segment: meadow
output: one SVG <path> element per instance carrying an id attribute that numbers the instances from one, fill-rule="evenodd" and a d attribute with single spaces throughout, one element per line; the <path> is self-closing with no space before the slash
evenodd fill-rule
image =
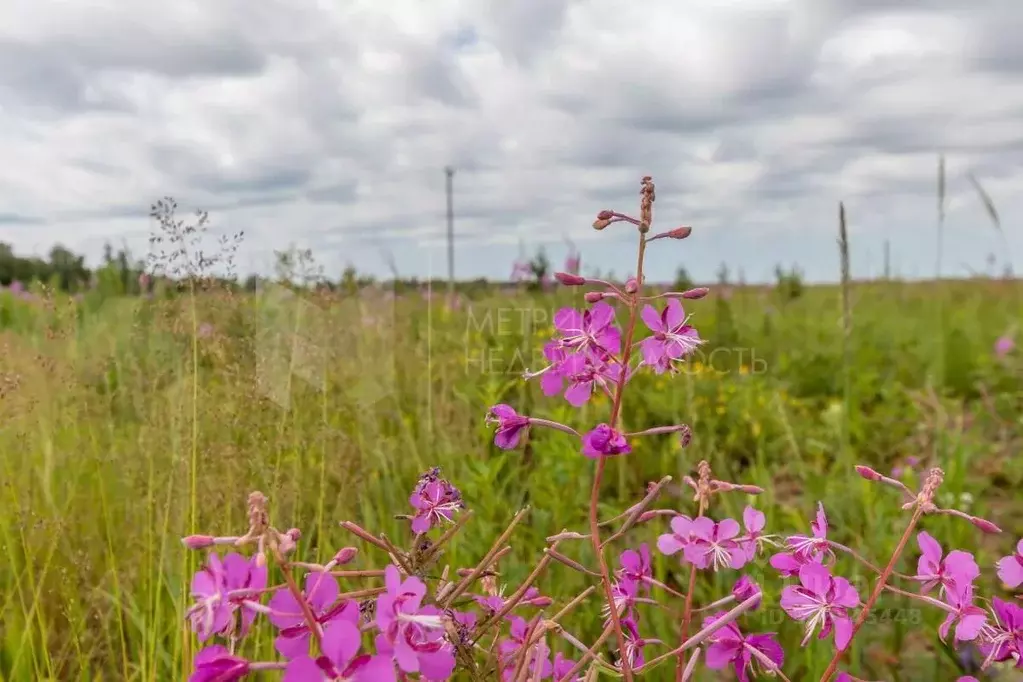
<path id="1" fill-rule="evenodd" d="M 547 535 L 585 526 L 592 466 L 562 434 L 535 429 L 523 450 L 499 451 L 483 416 L 495 402 L 588 429 L 602 406 L 599 397 L 578 411 L 521 379 L 523 369 L 536 369 L 557 308 L 582 305 L 580 292 L 477 289 L 449 304 L 439 290 L 430 296 L 368 288 L 356 293 L 241 294 L 215 290 L 164 296 L 41 295 L 29 301 L 0 290 L 0 680 L 185 680 L 196 645 L 184 621 L 188 583 L 200 557 L 181 547 L 180 537 L 196 532 L 231 534 L 245 528 L 246 496 L 255 489 L 267 494 L 278 527 L 302 529 L 298 552 L 305 561 L 327 561 L 341 546 L 357 544 L 337 523 L 347 519 L 406 542 L 409 493 L 421 473 L 436 465 L 460 489 L 474 516 L 446 550 L 445 564 L 472 566 L 519 509 L 529 505 L 528 519 L 516 529 L 501 581 L 513 589 L 536 564 Z M 804 531 L 819 500 L 826 505 L 834 539 L 885 562 L 906 525 L 897 496 L 854 476 L 853 465 L 865 464 L 918 488 L 921 472 L 938 465 L 946 472 L 940 500 L 998 523 L 1002 535 L 983 535 L 955 518 L 926 518 L 923 528 L 948 545 L 976 550 L 981 567 L 1009 553 L 1022 533 L 1023 366 L 1017 349 L 996 353 L 995 342 L 1023 319 L 1023 284 L 1013 279 L 941 282 L 878 281 L 809 287 L 793 299 L 770 287 L 721 286 L 685 306 L 707 343 L 676 380 L 640 375 L 624 404 L 623 421 L 630 430 L 681 422 L 692 427 L 692 443 L 683 450 L 676 439 L 645 439 L 633 454 L 609 461 L 601 515 L 610 518 L 636 501 L 651 481 L 674 476 L 658 506 L 694 513 L 692 497 L 678 482 L 705 459 L 720 478 L 763 486 L 755 505 L 767 514 L 769 531 Z M 887 595 L 850 654 L 862 678 L 890 680 L 953 680 L 980 659 L 967 648 L 957 653 L 939 643 L 936 630 L 942 614 Z M 831 655 L 826 646 L 799 647 L 803 629 L 776 607 L 780 578 L 764 572 L 765 607 L 746 616 L 761 630 L 776 631 L 789 655 L 784 668 L 791 679 L 817 679 Z M 556 564 L 539 581 L 540 590 L 560 605 L 582 591 L 583 577 Z M 581 606 L 569 620 L 575 633 L 591 642 L 601 631 L 598 599 Z M 655 612 L 644 621 L 648 636 L 674 642 L 671 618 Z M 632 540 L 653 543 L 668 524 L 656 520 L 637 529 Z M 687 575 L 674 559 L 655 554 L 655 564 L 684 586 Z M 354 567 L 380 567 L 384 554 L 362 545 Z M 723 497 L 721 513 L 740 518 L 745 496 Z M 727 578 L 711 576 L 699 589 L 709 595 L 729 590 Z M 254 655 L 273 651 L 266 633 L 248 644 Z M 913 543 L 900 565 L 911 573 L 919 552 Z M 1001 593 L 988 572 L 982 579 L 986 593 Z M 843 325 L 842 293 L 850 301 L 850 324 Z M 588 548 L 581 542 L 571 553 L 584 560 Z"/>

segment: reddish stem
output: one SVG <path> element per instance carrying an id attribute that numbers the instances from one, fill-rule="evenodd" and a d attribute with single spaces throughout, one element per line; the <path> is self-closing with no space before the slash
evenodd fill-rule
<path id="1" fill-rule="evenodd" d="M 686 594 L 684 610 L 680 633 L 679 646 L 682 646 L 688 637 L 689 628 L 693 610 L 693 595 L 695 590 L 696 576 L 696 566 L 691 564 L 691 567 Z M 677 682 L 681 682 L 683 678 L 686 665 L 686 652 L 681 651 L 677 660 L 675 678 Z M 706 500 L 701 496 L 698 516 L 703 516 L 706 509 Z"/>
<path id="2" fill-rule="evenodd" d="M 613 628 L 616 636 L 623 675 L 627 682 L 632 682 L 633 678 L 632 669 L 626 655 L 626 643 L 619 615 L 614 603 L 614 595 L 609 568 L 605 557 L 600 535 L 600 525 L 598 513 L 599 495 L 604 472 L 606 467 L 606 457 L 601 457 L 597 462 L 591 495 L 589 511 L 590 533 L 591 543 L 597 558 L 606 599 L 610 609 Z M 622 367 L 627 368 L 630 359 L 637 318 L 637 302 L 642 290 L 645 241 L 642 232 L 639 237 L 636 280 L 638 284 L 638 291 L 626 299 L 629 306 L 629 317 L 622 359 Z M 625 386 L 624 378 L 617 383 L 609 423 L 617 431 Z"/>
<path id="3" fill-rule="evenodd" d="M 863 607 L 854 623 L 849 643 L 844 650 L 836 651 L 820 681 L 821 682 L 828 682 L 835 673 L 841 659 L 845 652 L 849 650 L 852 641 L 869 616 L 870 612 L 880 595 L 884 590 L 898 560 L 919 520 L 923 514 L 923 509 L 922 505 L 917 505 L 909 523 L 887 565 L 883 570 L 876 583 L 872 593 Z"/>

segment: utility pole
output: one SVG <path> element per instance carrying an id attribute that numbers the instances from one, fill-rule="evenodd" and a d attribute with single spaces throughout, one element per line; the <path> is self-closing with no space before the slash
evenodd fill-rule
<path id="1" fill-rule="evenodd" d="M 453 182 L 454 168 L 449 166 L 445 168 L 446 180 L 447 216 L 447 234 L 448 256 L 448 289 L 449 301 L 453 300 L 454 290 L 454 235 L 453 222 L 454 218 L 453 207 Z"/>

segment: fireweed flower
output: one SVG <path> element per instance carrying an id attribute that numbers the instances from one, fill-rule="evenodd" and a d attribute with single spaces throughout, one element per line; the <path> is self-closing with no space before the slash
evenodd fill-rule
<path id="1" fill-rule="evenodd" d="M 743 524 L 746 530 L 746 535 L 738 540 L 744 551 L 748 561 L 753 561 L 764 545 L 776 545 L 771 536 L 761 533 L 766 525 L 766 515 L 762 512 L 749 505 L 743 511 Z"/>
<path id="2" fill-rule="evenodd" d="M 575 407 L 580 407 L 590 399 L 595 389 L 599 389 L 611 394 L 611 387 L 622 381 L 624 374 L 623 368 L 619 365 L 606 362 L 589 354 L 576 353 L 567 357 L 559 369 L 562 376 L 568 381 L 568 387 L 564 395 L 565 399 Z"/>
<path id="3" fill-rule="evenodd" d="M 530 630 L 530 626 L 522 617 L 512 616 L 507 619 L 510 623 L 510 637 L 502 641 L 498 646 L 498 658 L 500 663 L 502 680 L 511 680 L 514 674 L 517 662 L 516 660 L 522 647 L 526 644 Z M 527 654 L 526 669 L 530 671 L 534 670 L 538 662 L 541 667 L 541 679 L 550 678 L 553 668 L 550 659 L 550 651 L 542 639 L 532 645 Z"/>
<path id="4" fill-rule="evenodd" d="M 836 648 L 844 651 L 852 637 L 853 623 L 846 610 L 859 606 L 860 601 L 857 591 L 846 579 L 832 576 L 828 568 L 822 564 L 811 563 L 801 566 L 798 573 L 801 585 L 790 585 L 783 589 L 780 601 L 781 608 L 792 618 L 805 623 L 805 635 L 801 645 L 806 645 L 815 631 L 820 628 L 818 639 L 826 638 L 834 629 Z"/>
<path id="5" fill-rule="evenodd" d="M 964 584 L 953 582 L 946 591 L 944 596 L 945 602 L 956 611 L 947 614 L 946 618 L 939 627 L 939 634 L 942 640 L 946 640 L 951 626 L 955 624 L 954 638 L 956 642 L 975 640 L 982 631 L 987 619 L 986 612 L 973 604 L 973 584 Z"/>
<path id="6" fill-rule="evenodd" d="M 356 608 L 344 618 L 333 621 L 324 631 L 322 639 L 322 655 L 315 659 L 305 654 L 293 658 L 286 666 L 282 682 L 321 682 L 327 680 L 351 682 L 390 682 L 396 679 L 394 665 L 390 658 L 383 656 L 356 655 L 361 647 L 361 636 L 358 626 L 358 609 Z"/>
<path id="7" fill-rule="evenodd" d="M 563 308 L 554 314 L 554 325 L 559 337 L 561 347 L 575 352 L 584 351 L 602 351 L 616 355 L 621 351 L 621 333 L 613 324 L 616 310 L 608 303 L 598 302 L 589 309 L 581 312 L 572 308 Z"/>
<path id="8" fill-rule="evenodd" d="M 701 570 L 711 568 L 715 571 L 727 567 L 738 569 L 747 563 L 747 554 L 736 540 L 740 531 L 739 523 L 731 519 L 724 519 L 716 524 L 712 519 L 705 517 L 698 517 L 691 522 L 691 540 L 683 549 L 686 560 Z"/>
<path id="9" fill-rule="evenodd" d="M 503 586 L 501 593 L 494 595 L 474 595 L 473 600 L 491 616 L 501 610 L 506 605 L 507 601 L 503 595 Z M 513 608 L 517 608 L 521 606 L 527 606 L 544 607 L 550 605 L 552 602 L 551 598 L 542 595 L 536 587 L 529 587 Z"/>
<path id="10" fill-rule="evenodd" d="M 541 389 L 545 396 L 552 397 L 561 393 L 564 387 L 564 374 L 562 366 L 567 356 L 566 352 L 558 340 L 553 340 L 546 343 L 543 348 L 543 354 L 549 364 L 541 370 L 534 372 L 527 371 L 523 372 L 523 378 L 528 380 L 539 376 Z"/>
<path id="11" fill-rule="evenodd" d="M 485 420 L 486 424 L 497 424 L 494 442 L 500 449 L 513 449 L 518 446 L 522 433 L 528 430 L 529 424 L 529 418 L 518 414 L 511 406 L 504 404 L 497 404 L 490 408 Z"/>
<path id="12" fill-rule="evenodd" d="M 663 554 L 671 556 L 683 550 L 683 559 L 685 558 L 684 551 L 685 547 L 691 542 L 693 535 L 692 530 L 693 520 L 686 516 L 682 515 L 678 515 L 673 517 L 670 523 L 671 533 L 663 534 L 658 537 L 657 544 L 658 549 Z"/>
<path id="13" fill-rule="evenodd" d="M 634 605 L 638 597 L 638 582 L 622 577 L 612 583 L 613 606 L 620 618 L 632 615 Z M 602 606 L 601 612 L 604 618 L 604 622 L 605 626 L 611 623 L 612 615 L 611 607 L 605 602 Z"/>
<path id="14" fill-rule="evenodd" d="M 196 603 L 190 608 L 186 614 L 200 642 L 207 641 L 213 634 L 225 632 L 231 624 L 233 609 L 226 597 L 227 587 L 225 568 L 218 554 L 210 552 L 205 565 L 193 575 L 190 594 L 196 599 Z"/>
<path id="15" fill-rule="evenodd" d="M 734 601 L 741 603 L 758 594 L 762 594 L 762 591 L 758 584 L 744 574 L 735 584 L 732 589 L 732 594 Z M 756 611 L 761 606 L 759 601 L 749 611 Z"/>
<path id="16" fill-rule="evenodd" d="M 1013 339 L 1009 336 L 1005 335 L 998 338 L 994 346 L 994 353 L 998 358 L 1002 358 L 1009 354 L 1014 349 L 1015 345 Z"/>
<path id="17" fill-rule="evenodd" d="M 247 558 L 235 552 L 231 552 L 225 555 L 223 562 L 228 601 L 232 608 L 241 611 L 241 621 L 239 635 L 243 636 L 247 633 L 255 618 L 263 590 L 267 587 L 268 569 L 267 564 L 259 562 L 255 556 Z"/>
<path id="18" fill-rule="evenodd" d="M 660 314 L 652 305 L 645 305 L 641 313 L 642 320 L 653 333 L 640 343 L 644 363 L 654 368 L 655 373 L 660 374 L 664 372 L 667 364 L 681 359 L 692 352 L 703 343 L 695 329 L 687 324 L 688 320 L 679 299 L 670 299 Z"/>
<path id="19" fill-rule="evenodd" d="M 770 563 L 773 567 L 781 572 L 783 576 L 788 577 L 797 575 L 802 567 L 809 564 L 822 564 L 825 557 L 829 556 L 833 558 L 834 554 L 827 541 L 828 522 L 822 503 L 818 502 L 818 509 L 815 519 L 811 524 L 813 537 L 798 535 L 789 536 L 786 540 L 787 550 L 772 556 Z"/>
<path id="20" fill-rule="evenodd" d="M 743 634 L 736 623 L 732 622 L 712 634 L 707 641 L 705 664 L 710 669 L 719 670 L 732 665 L 739 682 L 749 682 L 750 674 L 758 675 L 767 672 L 768 667 L 764 660 L 770 661 L 776 668 L 780 668 L 784 661 L 784 651 L 775 639 L 774 633 L 757 634 L 748 636 Z M 703 628 L 708 627 L 727 614 L 722 611 L 704 619 Z"/>
<path id="21" fill-rule="evenodd" d="M 643 638 L 639 632 L 637 618 L 633 615 L 622 620 L 621 623 L 625 637 L 625 654 L 624 658 L 629 662 L 629 668 L 634 669 L 639 668 L 645 663 L 645 659 L 643 649 L 650 644 L 659 644 L 660 640 L 648 640 Z M 616 667 L 621 667 L 621 661 L 616 663 Z"/>
<path id="22" fill-rule="evenodd" d="M 985 666 L 992 662 L 1002 662 L 1010 660 L 1015 660 L 1017 668 L 1023 669 L 1023 608 L 1011 602 L 1007 602 L 993 597 L 991 609 L 993 620 L 985 629 L 984 636 L 985 641 L 980 648 L 986 657 Z"/>
<path id="23" fill-rule="evenodd" d="M 452 674 L 455 664 L 455 658 L 451 645 L 444 640 L 443 622 L 440 610 L 432 606 L 420 606 L 426 591 L 426 585 L 418 578 L 411 576 L 402 581 L 398 569 L 390 564 L 385 570 L 385 580 L 386 592 L 378 597 L 376 603 L 376 623 L 382 634 L 377 639 L 377 653 L 392 655 L 399 668 L 406 673 L 420 673 L 428 680 L 445 680 Z"/>
<path id="24" fill-rule="evenodd" d="M 582 437 L 582 454 L 591 458 L 598 458 L 604 456 L 611 456 L 627 454 L 631 453 L 631 448 L 623 435 L 607 424 L 600 424 Z"/>
<path id="25" fill-rule="evenodd" d="M 337 601 L 340 593 L 336 579 L 330 573 L 322 571 L 311 571 L 305 575 L 302 597 L 312 612 L 317 625 L 325 634 L 335 622 L 355 624 L 358 620 L 359 606 L 355 601 Z M 290 590 L 284 589 L 277 591 L 268 603 L 270 620 L 280 631 L 274 643 L 276 650 L 286 658 L 291 659 L 308 653 L 311 634 L 300 604 Z"/>
<path id="26" fill-rule="evenodd" d="M 648 592 L 649 588 L 648 580 L 653 577 L 649 547 L 644 542 L 637 550 L 626 550 L 621 553 L 619 560 L 621 567 L 617 573 L 621 578 L 635 582 L 644 587 Z"/>
<path id="27" fill-rule="evenodd" d="M 921 582 L 921 593 L 925 594 L 939 585 L 942 593 L 946 592 L 953 583 L 969 585 L 980 575 L 980 570 L 971 554 L 958 550 L 951 551 L 944 559 L 940 544 L 926 532 L 921 531 L 916 538 L 922 554 L 918 561 L 916 580 Z"/>
<path id="28" fill-rule="evenodd" d="M 997 562 L 997 574 L 1001 581 L 1007 585 L 1010 589 L 1014 589 L 1023 584 L 1023 538 L 1018 543 L 1014 554 L 1004 557 Z"/>
<path id="29" fill-rule="evenodd" d="M 244 658 L 233 655 L 224 647 L 220 645 L 212 645 L 201 650 L 194 659 L 194 671 L 189 678 L 189 682 L 233 682 L 246 676 L 251 670 L 249 662 Z"/>
<path id="30" fill-rule="evenodd" d="M 572 671 L 577 662 L 559 653 L 555 655 L 553 665 L 553 680 L 561 680 Z M 578 674 L 565 682 L 580 682 L 583 678 Z"/>
<path id="31" fill-rule="evenodd" d="M 455 513 L 465 507 L 459 490 L 444 479 L 431 480 L 417 487 L 410 497 L 409 502 L 416 512 L 412 519 L 411 525 L 413 532 L 419 534 L 427 532 L 433 527 L 443 522 L 451 522 Z"/>

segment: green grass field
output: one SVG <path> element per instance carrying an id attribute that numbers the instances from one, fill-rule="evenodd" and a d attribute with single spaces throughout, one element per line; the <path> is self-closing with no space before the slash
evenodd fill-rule
<path id="1" fill-rule="evenodd" d="M 316 299 L 297 317 L 292 306 L 269 307 L 252 296 L 209 294 L 156 302 L 133 298 L 24 302 L 0 291 L 0 660 L 1 680 L 173 680 L 186 678 L 195 644 L 184 625 L 185 591 L 199 556 L 184 552 L 178 538 L 191 532 L 244 533 L 246 493 L 256 489 L 268 495 L 277 527 L 303 529 L 299 552 L 306 560 L 325 560 L 354 539 L 337 526 L 346 518 L 395 539 L 408 539 L 407 499 L 419 473 L 436 464 L 461 490 L 475 516 L 447 550 L 446 563 L 473 566 L 519 508 L 530 504 L 529 521 L 517 530 L 503 579 L 512 589 L 537 562 L 547 534 L 585 527 L 592 466 L 563 434 L 535 430 L 526 450 L 496 450 L 483 415 L 497 401 L 585 429 L 602 420 L 609 405 L 598 400 L 578 411 L 518 378 L 524 367 L 537 368 L 555 309 L 582 303 L 575 291 L 552 294 L 480 294 L 454 311 L 414 294 L 391 300 L 379 294 Z M 805 532 L 817 499 L 825 503 L 836 539 L 884 563 L 908 520 L 895 493 L 855 477 L 851 466 L 861 462 L 887 473 L 897 466 L 911 488 L 928 466 L 945 469 L 940 500 L 993 520 L 1006 532 L 994 539 L 953 518 L 926 518 L 923 527 L 948 545 L 977 551 L 987 594 L 999 590 L 990 568 L 1023 534 L 1022 371 L 1018 351 L 996 358 L 993 343 L 1023 317 L 1023 285 L 1017 282 L 980 280 L 954 283 L 864 283 L 851 286 L 853 333 L 844 343 L 838 287 L 811 287 L 798 299 L 783 303 L 770 288 L 745 288 L 686 304 L 708 346 L 683 375 L 671 381 L 650 375 L 636 378 L 625 399 L 624 422 L 630 430 L 686 421 L 695 435 L 685 451 L 670 437 L 643 439 L 633 455 L 608 463 L 603 516 L 619 513 L 642 496 L 646 483 L 671 474 L 677 483 L 705 458 L 720 477 L 766 487 L 754 504 L 767 513 L 769 531 Z M 874 624 L 856 639 L 849 668 L 867 680 L 954 680 L 960 673 L 935 634 L 941 616 L 905 600 L 884 598 Z M 753 574 L 765 588 L 766 605 L 742 621 L 748 631 L 778 631 L 788 654 L 784 670 L 793 681 L 821 674 L 832 652 L 824 641 L 799 650 L 802 630 L 776 607 L 782 582 L 763 561 Z M 557 564 L 540 581 L 541 590 L 563 605 L 584 587 L 583 578 Z M 597 599 L 573 613 L 566 626 L 587 642 L 601 632 Z M 675 641 L 671 616 L 644 612 L 645 636 Z M 693 513 L 691 495 L 674 486 L 658 505 Z M 702 580 L 697 598 L 706 602 L 731 587 L 725 576 Z M 309 336 L 308 347 L 264 334 L 267 324 Z M 667 524 L 657 520 L 635 532 L 631 544 L 655 541 Z M 657 569 L 683 585 L 688 576 L 674 560 L 657 557 Z M 748 499 L 732 495 L 710 514 L 739 516 Z M 357 567 L 381 567 L 385 556 L 373 547 L 362 547 Z M 868 576 L 845 558 L 838 569 L 864 590 Z M 245 649 L 254 656 L 273 654 L 269 630 Z M 565 552 L 589 563 L 593 557 L 583 541 Z M 914 542 L 899 566 L 912 574 L 917 552 Z"/>

